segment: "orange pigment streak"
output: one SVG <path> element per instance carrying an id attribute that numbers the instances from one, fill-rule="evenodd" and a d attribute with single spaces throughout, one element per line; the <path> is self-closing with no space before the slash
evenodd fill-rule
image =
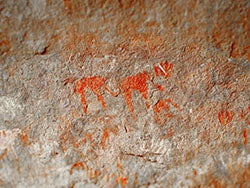
<path id="1" fill-rule="evenodd" d="M 171 127 L 168 132 L 168 136 L 170 139 L 173 135 L 173 132 Z"/>
<path id="2" fill-rule="evenodd" d="M 69 173 L 70 173 L 71 176 L 73 173 L 73 171 L 76 167 L 78 171 L 79 169 L 80 171 L 80 167 L 83 171 L 85 166 L 84 167 L 84 163 L 80 162 L 78 162 L 73 165 L 72 166 Z"/>
<path id="3" fill-rule="evenodd" d="M 247 133 L 247 129 L 244 129 L 243 133 L 244 143 L 246 145 L 248 141 Z"/>
<path id="4" fill-rule="evenodd" d="M 122 187 L 126 186 L 127 184 L 127 179 L 129 178 L 125 177 L 120 177 L 120 175 L 118 175 L 116 179 L 117 183 L 120 183 Z"/>
<path id="5" fill-rule="evenodd" d="M 194 176 L 197 176 L 197 172 L 198 171 L 194 170 L 193 171 Z"/>
<path id="6" fill-rule="evenodd" d="M 101 139 L 101 145 L 103 150 L 105 147 L 106 142 L 110 135 L 109 132 L 113 133 L 114 135 L 118 135 L 118 130 L 117 132 L 116 128 L 108 127 L 110 128 L 105 128 L 103 131 L 103 133 Z"/>
<path id="7" fill-rule="evenodd" d="M 158 90 L 163 92 L 164 90 L 164 88 L 159 84 L 154 84 L 154 85 Z"/>
<path id="8" fill-rule="evenodd" d="M 231 122 L 233 118 L 234 114 L 232 111 L 222 111 L 218 113 L 218 117 L 220 124 L 225 125 Z"/>
<path id="9" fill-rule="evenodd" d="M 109 133 L 107 129 L 106 128 L 103 132 L 101 140 L 101 145 L 103 149 L 105 148 L 105 144 L 107 139 L 108 139 L 109 135 Z"/>
<path id="10" fill-rule="evenodd" d="M 117 166 L 120 171 L 123 171 L 123 168 L 121 164 L 117 162 Z"/>

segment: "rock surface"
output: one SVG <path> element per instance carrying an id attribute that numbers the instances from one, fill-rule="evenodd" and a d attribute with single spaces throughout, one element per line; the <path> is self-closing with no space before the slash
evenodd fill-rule
<path id="1" fill-rule="evenodd" d="M 250 146 L 249 142 L 250 126 L 250 23 L 250 4 L 248 0 L 236 1 L 231 0 L 215 1 L 142 1 L 110 0 L 84 1 L 66 0 L 62 1 L 42 0 L 31 0 L 9 1 L 0 0 L 0 187 L 171 187 L 250 187 Z"/>

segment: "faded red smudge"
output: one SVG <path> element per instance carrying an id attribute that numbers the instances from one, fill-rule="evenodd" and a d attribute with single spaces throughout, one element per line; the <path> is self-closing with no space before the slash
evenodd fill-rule
<path id="1" fill-rule="evenodd" d="M 0 160 L 5 159 L 3 158 L 7 155 L 8 151 L 7 148 L 5 149 L 4 150 L 0 155 Z"/>
<path id="2" fill-rule="evenodd" d="M 87 142 L 88 141 L 90 142 L 88 143 L 92 143 L 90 144 L 94 146 L 92 147 L 96 147 L 96 143 L 94 142 L 92 137 L 93 133 L 86 133 L 85 132 L 84 137 L 77 141 L 73 140 L 72 143 L 72 145 L 76 148 L 80 147 L 81 146 Z"/>
<path id="3" fill-rule="evenodd" d="M 241 110 L 240 116 L 243 120 L 245 117 L 245 115 L 244 110 Z"/>
<path id="4" fill-rule="evenodd" d="M 71 0 L 64 0 L 64 10 L 70 13 L 72 13 L 73 9 L 73 8 Z"/>
<path id="5" fill-rule="evenodd" d="M 155 75 L 158 76 L 164 76 L 167 80 L 172 74 L 173 64 L 172 64 L 167 61 L 166 60 L 165 64 L 161 63 L 160 62 L 158 66 L 154 66 Z"/>
<path id="6" fill-rule="evenodd" d="M 7 37 L 0 33 L 0 55 L 5 52 L 8 52 L 9 51 L 11 47 L 11 43 L 9 39 L 9 37 Z"/>
<path id="7" fill-rule="evenodd" d="M 245 128 L 243 132 L 244 145 L 245 144 L 246 145 L 248 141 L 247 129 Z"/>
<path id="8" fill-rule="evenodd" d="M 155 115 L 154 116 L 157 123 L 161 124 L 165 122 L 166 117 L 172 117 L 172 113 L 171 115 L 168 103 L 172 105 L 174 107 L 178 109 L 179 109 L 179 106 L 172 101 L 172 100 L 168 98 L 169 99 L 164 99 L 160 100 L 153 106 L 153 110 Z M 162 118 L 159 117 L 159 113 L 161 112 L 164 111 L 168 113 L 164 113 L 164 117 Z M 162 120 L 163 118 L 163 122 Z"/>
<path id="9" fill-rule="evenodd" d="M 248 106 L 246 110 L 241 110 L 240 116 L 241 118 L 242 119 L 248 123 L 249 126 L 250 124 L 249 117 L 248 113 L 249 115 L 250 109 L 250 105 L 249 108 Z"/>
<path id="10" fill-rule="evenodd" d="M 28 125 L 25 130 L 26 131 L 24 131 L 20 133 L 19 132 L 20 141 L 21 139 L 21 144 L 24 146 L 30 145 L 31 144 L 31 140 L 30 142 L 28 135 L 30 130 L 30 128 Z"/>
<path id="11" fill-rule="evenodd" d="M 225 125 L 231 122 L 233 118 L 234 114 L 234 112 L 230 111 L 222 111 L 218 113 L 218 117 L 220 124 Z"/>
<path id="12" fill-rule="evenodd" d="M 117 166 L 120 171 L 123 171 L 123 168 L 121 164 L 117 162 Z"/>
<path id="13" fill-rule="evenodd" d="M 146 101 L 146 107 L 149 108 L 150 106 L 148 102 L 148 93 L 147 80 L 150 80 L 150 76 L 148 72 L 144 72 L 136 75 L 125 78 L 122 81 L 122 85 L 121 85 L 128 108 L 131 113 L 135 112 L 134 111 L 132 97 L 132 92 L 135 91 L 139 91 L 142 95 L 143 97 Z"/>
<path id="14" fill-rule="evenodd" d="M 173 132 L 171 127 L 170 127 L 168 132 L 168 136 L 170 139 L 173 135 Z"/>
<path id="15" fill-rule="evenodd" d="M 81 137 L 77 139 L 72 133 L 71 127 L 68 124 L 65 129 L 61 135 L 60 136 L 60 145 L 61 147 L 63 152 L 65 152 L 69 147 L 73 146 L 74 148 L 78 148 L 83 145 L 88 141 L 93 147 L 96 147 L 97 145 L 93 139 L 92 137 L 93 133 L 86 132 L 82 138 Z"/>
<path id="16" fill-rule="evenodd" d="M 28 143 L 28 135 L 26 134 L 20 134 L 19 137 L 20 135 L 21 142 L 23 146 L 26 146 Z"/>
<path id="17" fill-rule="evenodd" d="M 93 171 L 91 167 L 89 170 L 89 178 L 92 178 L 90 179 L 97 177 L 98 175 L 98 171 L 94 170 Z"/>
<path id="18" fill-rule="evenodd" d="M 103 131 L 101 138 L 101 146 L 104 150 L 106 142 L 110 135 L 109 132 L 113 133 L 115 135 L 119 134 L 118 133 L 117 129 L 116 128 L 108 127 L 110 128 L 105 128 Z"/>
<path id="19" fill-rule="evenodd" d="M 85 170 L 86 167 L 86 172 L 89 178 L 94 178 L 98 176 L 98 171 L 94 170 L 91 168 L 90 168 L 82 162 L 75 162 L 77 163 L 73 164 L 69 172 L 71 176 L 73 174 L 73 170 L 76 168 L 78 171 L 81 170 Z"/>
<path id="20" fill-rule="evenodd" d="M 71 168 L 69 173 L 70 173 L 71 176 L 73 173 L 73 171 L 76 167 L 79 172 L 80 169 L 84 170 L 85 166 L 84 163 L 80 162 L 75 162 L 77 163 L 73 164 Z"/>
<path id="21" fill-rule="evenodd" d="M 109 135 L 109 133 L 107 129 L 106 128 L 103 132 L 101 140 L 101 145 L 103 149 L 105 148 L 105 144 L 107 139 L 108 139 Z"/>
<path id="22" fill-rule="evenodd" d="M 81 96 L 81 101 L 83 108 L 84 113 L 87 113 L 87 104 L 85 96 L 85 89 L 87 88 L 93 92 L 97 97 L 98 100 L 101 104 L 104 109 L 106 106 L 106 104 L 103 96 L 102 95 L 102 89 L 104 89 L 108 91 L 111 95 L 117 96 L 117 95 L 110 91 L 106 85 L 105 83 L 106 79 L 102 77 L 98 76 L 93 76 L 95 77 L 85 77 L 75 83 L 74 92 L 79 93 Z"/>
<path id="23" fill-rule="evenodd" d="M 194 170 L 193 171 L 194 176 L 197 176 L 197 172 L 198 171 Z"/>
<path id="24" fill-rule="evenodd" d="M 117 183 L 121 184 L 122 188 L 123 187 L 127 185 L 127 182 L 128 178 L 126 177 L 120 177 L 120 175 L 118 175 L 116 179 Z"/>

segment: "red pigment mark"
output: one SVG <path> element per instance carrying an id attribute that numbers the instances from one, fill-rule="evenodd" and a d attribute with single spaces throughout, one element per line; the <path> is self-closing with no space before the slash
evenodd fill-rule
<path id="1" fill-rule="evenodd" d="M 85 165 L 84 167 L 84 163 L 80 162 L 77 162 L 73 165 L 72 166 L 69 173 L 70 173 L 71 176 L 73 173 L 73 171 L 76 167 L 79 172 L 80 168 L 83 170 L 84 170 Z"/>
<path id="2" fill-rule="evenodd" d="M 121 184 L 122 186 L 126 186 L 127 182 L 127 177 L 122 177 L 121 179 L 120 177 Z"/>
<path id="3" fill-rule="evenodd" d="M 0 158 L 1 160 L 4 159 L 5 156 L 7 155 L 8 151 L 7 149 L 3 149 L 5 150 L 0 154 Z"/>
<path id="4" fill-rule="evenodd" d="M 92 167 L 89 171 L 89 176 L 91 179 L 97 177 L 98 175 L 98 171 L 94 170 L 96 171 L 92 170 Z"/>
<path id="5" fill-rule="evenodd" d="M 81 10 L 81 6 L 79 6 L 79 2 L 72 0 L 64 0 L 64 11 L 68 14 L 79 13 Z"/>
<path id="6" fill-rule="evenodd" d="M 76 148 L 80 147 L 81 146 L 87 142 L 89 139 L 89 143 L 95 147 L 96 147 L 96 143 L 95 143 L 92 138 L 93 132 L 92 134 L 90 133 L 85 133 L 85 137 L 84 137 L 77 141 L 73 140 L 72 145 Z"/>
<path id="7" fill-rule="evenodd" d="M 107 139 L 108 139 L 109 135 L 109 133 L 107 129 L 105 131 L 104 129 L 101 140 L 101 145 L 103 149 L 105 148 L 105 144 Z"/>
<path id="8" fill-rule="evenodd" d="M 123 169 L 123 168 L 121 164 L 117 162 L 117 166 L 120 172 L 121 171 L 122 173 Z"/>
<path id="9" fill-rule="evenodd" d="M 110 136 L 109 132 L 111 132 L 115 135 L 119 134 L 117 133 L 118 131 L 114 128 L 105 128 L 103 131 L 103 133 L 101 139 L 101 145 L 104 150 L 106 142 L 106 141 L 109 137 Z"/>
<path id="10" fill-rule="evenodd" d="M 64 10 L 71 14 L 73 10 L 73 8 L 71 0 L 64 0 Z"/>
<path id="11" fill-rule="evenodd" d="M 82 162 L 75 162 L 77 163 L 73 164 L 69 172 L 71 176 L 73 174 L 73 170 L 76 168 L 78 171 L 81 170 L 85 170 L 86 167 L 86 172 L 89 178 L 92 178 L 90 179 L 97 177 L 98 175 L 98 171 L 94 170 L 91 168 L 90 168 Z"/>
<path id="12" fill-rule="evenodd" d="M 128 77 L 122 80 L 122 85 L 121 87 L 124 93 L 124 96 L 130 112 L 133 113 L 134 111 L 132 99 L 132 92 L 135 91 L 139 91 L 142 95 L 143 97 L 146 101 L 146 107 L 149 108 L 150 106 L 148 102 L 148 93 L 147 80 L 150 80 L 150 76 L 148 72 L 144 72 L 133 76 Z"/>
<path id="13" fill-rule="evenodd" d="M 22 144 L 26 144 L 28 141 L 28 136 L 26 134 L 22 134 L 21 136 L 20 134 L 21 141 L 22 139 Z"/>
<path id="14" fill-rule="evenodd" d="M 95 170 L 94 173 L 94 177 L 97 177 L 98 175 L 98 171 Z"/>
<path id="15" fill-rule="evenodd" d="M 2 34 L 0 32 L 0 55 L 5 52 L 8 52 L 10 50 L 11 44 L 10 40 Z"/>
<path id="16" fill-rule="evenodd" d="M 104 109 L 106 106 L 106 104 L 103 96 L 102 95 L 102 88 L 103 88 L 108 91 L 111 95 L 116 96 L 117 96 L 116 94 L 109 90 L 105 83 L 105 78 L 99 76 L 95 76 L 93 77 L 85 77 L 81 79 L 82 80 L 76 82 L 74 89 L 74 92 L 76 92 L 80 94 L 81 96 L 81 102 L 83 106 L 83 109 L 84 113 L 87 113 L 87 104 L 85 96 L 85 88 L 87 88 L 93 92 L 97 97 L 98 100 L 101 104 Z"/>
<path id="17" fill-rule="evenodd" d="M 170 111 L 168 103 L 169 103 L 174 107 L 178 109 L 179 109 L 179 106 L 176 104 L 170 99 L 161 99 L 163 100 L 159 100 L 153 107 L 153 110 L 155 115 L 154 116 L 157 123 L 161 124 L 165 123 L 166 116 L 167 117 L 172 117 L 172 114 L 168 111 Z M 159 117 L 159 113 L 163 111 L 163 110 L 167 112 L 167 113 L 162 114 L 165 116 L 162 118 Z"/>
<path id="18" fill-rule="evenodd" d="M 94 170 L 93 171 L 91 167 L 88 171 L 89 178 L 92 178 L 90 179 L 97 177 L 98 175 L 98 171 Z"/>
<path id="19" fill-rule="evenodd" d="M 242 119 L 248 123 L 250 126 L 250 121 L 248 120 L 249 118 L 248 114 L 250 111 L 250 105 L 249 108 L 248 106 L 246 110 L 241 110 L 240 116 L 241 118 Z"/>
<path id="20" fill-rule="evenodd" d="M 247 129 L 245 128 L 243 132 L 244 144 L 246 145 L 248 141 L 247 133 Z"/>
<path id="21" fill-rule="evenodd" d="M 245 115 L 244 110 L 241 110 L 240 116 L 243 120 L 244 119 L 246 114 Z"/>
<path id="22" fill-rule="evenodd" d="M 81 100 L 83 107 L 84 112 L 87 113 L 87 107 L 85 95 L 84 91 L 86 87 L 87 88 L 94 92 L 94 93 L 97 97 L 99 101 L 104 108 L 106 107 L 106 104 L 104 99 L 101 93 L 101 89 L 104 85 L 105 87 L 105 79 L 101 77 L 97 76 L 93 76 L 95 77 L 85 78 L 83 78 L 79 81 L 77 82 L 75 86 L 74 91 L 75 92 L 79 93 L 81 96 Z"/>
<path id="23" fill-rule="evenodd" d="M 159 84 L 154 84 L 155 87 L 160 91 L 164 91 L 164 88 Z"/>
<path id="24" fill-rule="evenodd" d="M 155 75 L 158 76 L 165 76 L 166 80 L 167 79 L 172 75 L 172 72 L 173 64 L 172 64 L 167 61 L 166 60 L 165 64 L 161 63 L 160 62 L 158 66 L 154 66 Z"/>
<path id="25" fill-rule="evenodd" d="M 24 146 L 30 145 L 31 143 L 29 140 L 28 134 L 29 130 L 29 129 L 27 128 L 24 133 L 20 133 L 19 136 L 21 140 L 21 144 Z"/>
<path id="26" fill-rule="evenodd" d="M 95 147 L 97 146 L 93 139 L 92 138 L 93 133 L 88 133 L 88 132 L 84 134 L 84 137 L 81 137 L 77 139 L 74 134 L 73 134 L 71 129 L 68 125 L 60 136 L 60 145 L 61 147 L 63 152 L 64 152 L 69 148 L 73 146 L 74 148 L 78 148 L 83 145 L 88 141 L 93 147 Z"/>
<path id="27" fill-rule="evenodd" d="M 120 175 L 118 175 L 116 179 L 117 183 L 118 183 L 123 187 L 127 185 L 127 179 L 129 178 L 125 177 L 120 177 Z"/>
<path id="28" fill-rule="evenodd" d="M 197 172 L 198 171 L 194 170 L 193 171 L 194 176 L 197 176 Z"/>
<path id="29" fill-rule="evenodd" d="M 218 113 L 218 117 L 220 124 L 225 125 L 231 122 L 233 118 L 234 114 L 234 112 L 230 111 L 222 111 Z"/>
<path id="30" fill-rule="evenodd" d="M 168 136 L 170 139 L 173 135 L 173 132 L 171 126 L 168 132 Z"/>

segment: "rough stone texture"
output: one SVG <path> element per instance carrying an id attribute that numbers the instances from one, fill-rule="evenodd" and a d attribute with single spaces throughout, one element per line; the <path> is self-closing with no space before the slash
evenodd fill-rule
<path id="1" fill-rule="evenodd" d="M 250 132 L 250 24 L 250 2 L 246 0 L 168 1 L 136 1 L 70 0 L 58 1 L 46 0 L 0 0 L 0 187 L 171 187 L 250 187 L 250 145 L 248 140 Z"/>

